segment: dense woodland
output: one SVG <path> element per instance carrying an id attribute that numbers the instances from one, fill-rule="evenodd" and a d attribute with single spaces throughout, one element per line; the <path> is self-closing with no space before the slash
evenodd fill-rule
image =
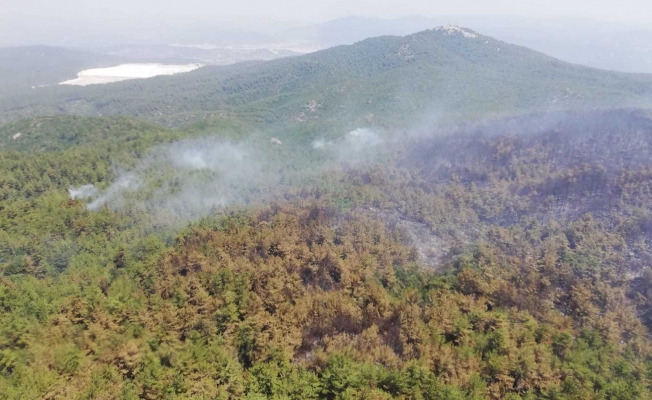
<path id="1" fill-rule="evenodd" d="M 652 273 L 650 269 L 652 220 L 652 121 L 643 111 L 624 111 L 535 115 L 456 128 L 425 128 L 417 132 L 393 132 L 382 158 L 353 164 L 346 159 L 248 197 L 245 201 L 218 208 L 203 218 L 180 225 L 156 225 L 149 214 L 130 204 L 90 211 L 81 199 L 69 199 L 68 188 L 91 183 L 104 188 L 116 179 L 116 165 L 128 169 L 159 145 L 209 132 L 239 139 L 244 128 L 229 121 L 205 123 L 182 130 L 170 130 L 125 118 L 46 117 L 21 120 L 1 127 L 0 162 L 0 399 L 97 399 L 272 398 L 383 399 L 643 399 L 652 397 Z M 314 150 L 307 149 L 292 161 L 301 172 L 314 166 L 302 157 Z M 282 145 L 265 147 L 271 152 L 283 152 L 296 133 L 289 132 Z"/>

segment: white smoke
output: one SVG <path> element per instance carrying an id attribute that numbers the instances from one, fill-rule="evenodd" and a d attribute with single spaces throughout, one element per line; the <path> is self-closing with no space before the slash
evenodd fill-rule
<path id="1" fill-rule="evenodd" d="M 116 182 L 109 186 L 104 192 L 96 191 L 100 195 L 86 206 L 91 210 L 97 210 L 107 204 L 111 204 L 115 207 L 121 206 L 125 191 L 136 191 L 140 186 L 139 178 L 129 173 L 119 177 Z"/>
<path id="2" fill-rule="evenodd" d="M 97 210 L 105 206 L 114 209 L 136 208 L 164 219 L 187 219 L 205 215 L 217 207 L 247 200 L 246 196 L 253 188 L 273 184 L 278 178 L 273 169 L 263 168 L 270 163 L 261 150 L 244 143 L 232 143 L 213 138 L 204 138 L 178 141 L 155 149 L 150 155 L 139 162 L 137 166 L 128 172 L 120 174 L 113 184 L 104 190 L 98 190 L 94 185 L 84 185 L 78 188 L 70 188 L 69 193 L 71 198 L 86 200 L 90 199 L 86 206 L 91 210 Z"/>
<path id="3" fill-rule="evenodd" d="M 350 132 L 346 137 L 346 142 L 353 150 L 358 152 L 366 150 L 371 147 L 379 145 L 383 143 L 383 141 L 377 133 L 368 129 L 364 128 L 360 128 Z"/>
<path id="4" fill-rule="evenodd" d="M 98 189 L 92 184 L 86 184 L 88 185 L 83 185 L 78 188 L 71 187 L 67 190 L 71 199 L 81 199 L 83 200 L 94 197 L 98 194 Z"/>
<path id="5" fill-rule="evenodd" d="M 248 155 L 243 146 L 237 144 L 218 142 L 208 139 L 187 141 L 173 143 L 166 151 L 168 157 L 174 166 L 179 168 L 198 169 L 205 169 L 217 171 L 223 171 L 231 169 L 233 167 L 240 167 L 242 163 Z"/>
<path id="6" fill-rule="evenodd" d="M 131 209 L 145 212 L 158 222 L 183 221 L 207 215 L 218 207 L 259 199 L 285 182 L 294 182 L 308 176 L 314 176 L 344 163 L 349 164 L 375 160 L 384 142 L 380 135 L 370 129 L 356 129 L 333 140 L 317 139 L 311 147 L 323 154 L 319 157 L 295 155 L 291 146 L 271 146 L 267 140 L 253 138 L 244 142 L 234 143 L 213 137 L 181 140 L 155 149 L 128 172 L 120 173 L 114 183 L 102 191 L 91 184 L 69 189 L 70 197 L 88 201 L 87 207 L 94 211 L 106 206 L 115 210 Z"/>
<path id="7" fill-rule="evenodd" d="M 316 139 L 312 144 L 313 149 L 322 149 L 326 147 L 327 145 L 331 145 L 332 143 L 333 142 L 328 142 L 323 139 Z"/>
<path id="8" fill-rule="evenodd" d="M 312 142 L 312 149 L 325 153 L 335 161 L 340 162 L 344 162 L 350 165 L 362 162 L 371 162 L 384 152 L 386 142 L 379 134 L 372 130 L 367 128 L 359 128 L 349 132 L 336 140 L 328 140 L 320 138 Z"/>

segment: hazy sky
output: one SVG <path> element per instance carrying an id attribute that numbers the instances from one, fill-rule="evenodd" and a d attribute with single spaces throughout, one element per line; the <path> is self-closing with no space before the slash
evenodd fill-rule
<path id="1" fill-rule="evenodd" d="M 0 0 L 0 13 L 4 20 L 32 18 L 40 20 L 46 18 L 79 19 L 86 18 L 110 22 L 140 20 L 144 18 L 156 20 L 229 19 L 235 17 L 239 19 L 248 17 L 276 21 L 301 21 L 306 22 L 329 19 L 347 15 L 366 15 L 382 17 L 393 17 L 414 14 L 437 16 L 449 14 L 517 14 L 535 16 L 576 17 L 644 24 L 652 22 L 652 1 L 648 0 L 399 0 L 236 0 L 28 0 Z"/>
<path id="2" fill-rule="evenodd" d="M 64 32 L 82 35 L 96 33 L 106 34 L 107 30 L 136 30 L 145 31 L 150 27 L 160 27 L 164 25 L 183 25 L 218 24 L 224 27 L 239 26 L 245 29 L 288 26 L 326 20 L 349 15 L 361 15 L 388 18 L 410 15 L 421 15 L 431 17 L 460 14 L 487 15 L 525 15 L 535 17 L 565 17 L 612 21 L 652 29 L 652 0 L 399 0 L 221 0 L 0 0 L 0 35 L 4 35 L 6 40 L 23 36 L 37 37 Z"/>

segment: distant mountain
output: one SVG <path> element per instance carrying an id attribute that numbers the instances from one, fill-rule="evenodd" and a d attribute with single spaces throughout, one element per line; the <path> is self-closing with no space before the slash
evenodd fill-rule
<path id="1" fill-rule="evenodd" d="M 600 22 L 569 20 L 548 21 L 522 20 L 518 21 L 514 19 L 502 18 L 493 22 L 479 19 L 474 23 L 470 21 L 467 25 L 479 29 L 486 33 L 502 40 L 532 48 L 550 55 L 570 62 L 603 69 L 639 73 L 652 73 L 652 30 L 636 29 Z"/>
<path id="2" fill-rule="evenodd" d="M 207 64 L 220 65 L 226 65 L 244 61 L 259 60 L 271 60 L 287 56 L 297 55 L 301 53 L 281 49 L 258 47 L 249 48 L 245 47 L 216 47 L 208 45 L 117 45 L 90 48 L 92 51 L 104 54 L 123 57 L 127 57 L 136 60 L 145 60 L 158 59 L 163 61 L 168 60 L 182 60 L 186 62 L 199 62 Z"/>
<path id="3" fill-rule="evenodd" d="M 316 47 L 328 47 L 344 44 L 350 44 L 367 38 L 388 35 L 406 35 L 437 26 L 451 24 L 462 25 L 507 42 L 528 47 L 565 61 L 603 69 L 631 72 L 652 73 L 652 31 L 628 28 L 612 23 L 573 19 L 540 19 L 506 16 L 485 16 L 460 15 L 429 18 L 418 16 L 411 16 L 394 19 L 383 19 L 352 16 L 292 29 L 283 32 L 278 36 L 284 40 L 304 40 Z"/>
<path id="4" fill-rule="evenodd" d="M 78 72 L 85 69 L 113 66 L 129 60 L 123 57 L 99 54 L 91 52 L 74 50 L 48 46 L 30 46 L 26 47 L 20 47 L 0 48 L 0 93 L 8 94 L 42 86 L 53 85 L 66 80 L 75 78 Z"/>
<path id="5" fill-rule="evenodd" d="M 185 74 L 82 88 L 43 88 L 24 96 L 0 97 L 0 116 L 5 121 L 24 116 L 60 113 L 91 115 L 117 114 L 139 116 L 169 124 L 179 124 L 212 116 L 226 115 L 264 123 L 311 125 L 315 123 L 355 123 L 361 121 L 371 124 L 393 121 L 412 122 L 421 115 L 443 113 L 452 116 L 485 115 L 495 113 L 517 113 L 536 110 L 624 106 L 641 107 L 652 106 L 652 76 L 603 71 L 567 63 L 523 47 L 508 44 L 467 29 L 450 26 L 433 29 L 403 37 L 387 36 L 365 40 L 349 46 L 340 46 L 302 56 L 263 62 L 252 62 L 221 67 L 210 66 Z"/>
<path id="6" fill-rule="evenodd" d="M 299 54 L 291 51 L 270 49 L 202 48 L 186 46 L 160 45 L 121 45 L 83 48 L 79 49 L 48 46 L 36 46 L 0 48 L 0 95 L 16 95 L 45 86 L 55 85 L 61 82 L 76 78 L 78 73 L 86 69 L 112 67 L 124 63 L 150 63 L 182 64 L 193 63 L 223 65 L 252 60 L 269 60 Z"/>
<path id="7" fill-rule="evenodd" d="M 351 44 L 368 38 L 388 35 L 397 36 L 404 36 L 438 26 L 433 19 L 420 16 L 408 16 L 395 19 L 382 19 L 358 16 L 350 16 L 331 20 L 326 22 L 289 29 L 278 34 L 277 37 L 283 40 L 302 40 L 312 42 L 315 46 L 328 47 L 345 44 Z"/>

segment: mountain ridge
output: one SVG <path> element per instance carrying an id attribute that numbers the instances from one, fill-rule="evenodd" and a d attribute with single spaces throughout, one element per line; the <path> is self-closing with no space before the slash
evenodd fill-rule
<path id="1" fill-rule="evenodd" d="M 366 39 L 352 45 L 338 46 L 310 54 L 264 62 L 250 62 L 221 67 L 209 66 L 187 74 L 85 88 L 44 88 L 29 96 L 0 99 L 0 122 L 25 116 L 53 113 L 89 115 L 129 115 L 173 125 L 215 114 L 222 114 L 255 120 L 262 123 L 304 123 L 317 119 L 357 119 L 372 114 L 392 120 L 419 115 L 422 110 L 433 110 L 462 115 L 481 115 L 568 108 L 649 107 L 652 103 L 652 75 L 619 73 L 570 64 L 520 46 L 508 44 L 465 28 L 435 28 L 403 37 L 388 36 Z"/>
<path id="2" fill-rule="evenodd" d="M 625 72 L 652 73 L 652 61 L 649 56 L 651 31 L 640 28 L 633 28 L 616 24 L 579 19 L 554 19 L 528 18 L 506 15 L 487 16 L 467 15 L 442 16 L 430 18 L 416 15 L 390 19 L 385 19 L 357 16 L 350 16 L 287 30 L 282 38 L 295 40 L 303 38 L 321 46 L 329 46 L 352 43 L 370 37 L 386 35 L 407 35 L 435 26 L 450 24 L 469 27 L 474 30 L 507 42 L 531 48 L 565 61 L 597 68 Z"/>

